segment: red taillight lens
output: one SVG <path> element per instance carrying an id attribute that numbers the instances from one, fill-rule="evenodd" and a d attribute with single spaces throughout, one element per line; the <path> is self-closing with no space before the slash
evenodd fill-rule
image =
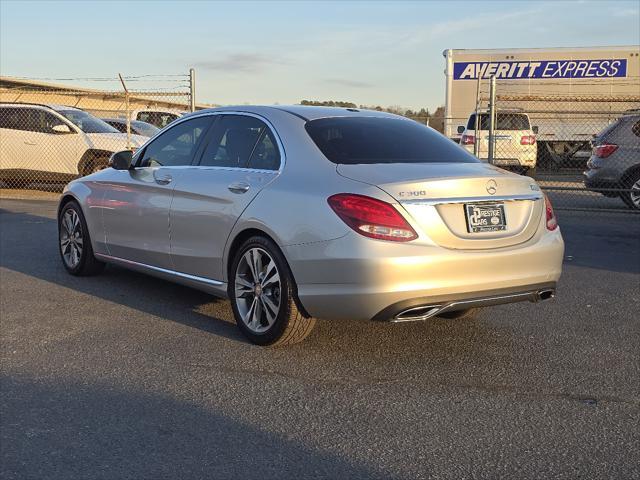
<path id="1" fill-rule="evenodd" d="M 370 197 L 354 194 L 337 194 L 328 198 L 328 203 L 334 211 L 347 225 L 360 234 L 371 238 L 401 242 L 405 242 L 417 238 L 417 234 L 400 213 L 393 205 Z"/>
<path id="2" fill-rule="evenodd" d="M 545 193 L 544 198 L 545 202 L 546 218 L 546 226 L 549 231 L 554 231 L 558 226 L 557 219 L 554 212 L 551 202 L 547 195 Z"/>
<path id="3" fill-rule="evenodd" d="M 607 158 L 612 154 L 618 149 L 618 145 L 606 143 L 596 146 L 593 150 L 594 155 L 599 158 Z"/>
<path id="4" fill-rule="evenodd" d="M 536 139 L 535 136 L 531 135 L 524 135 L 526 136 L 522 136 L 520 141 L 521 145 L 533 145 L 536 143 Z"/>
<path id="5" fill-rule="evenodd" d="M 474 135 L 470 135 L 464 134 L 466 135 L 462 135 L 461 142 L 462 145 L 471 145 L 475 144 L 475 137 Z"/>

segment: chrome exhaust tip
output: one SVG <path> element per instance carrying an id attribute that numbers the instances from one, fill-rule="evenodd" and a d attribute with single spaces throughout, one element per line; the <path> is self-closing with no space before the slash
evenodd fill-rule
<path id="1" fill-rule="evenodd" d="M 425 305 L 404 310 L 394 316 L 390 321 L 393 323 L 416 321 L 423 321 L 436 315 L 443 309 L 443 305 Z"/>
<path id="2" fill-rule="evenodd" d="M 551 299 L 555 297 L 555 290 L 553 289 L 546 289 L 544 290 L 539 290 L 537 294 L 538 300 L 546 300 Z"/>

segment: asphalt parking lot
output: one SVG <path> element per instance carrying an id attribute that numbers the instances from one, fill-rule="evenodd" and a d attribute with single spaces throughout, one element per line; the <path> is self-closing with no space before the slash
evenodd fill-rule
<path id="1" fill-rule="evenodd" d="M 75 279 L 65 273 L 56 250 L 55 201 L 0 199 L 1 387 L 1 477 L 5 479 L 234 478 L 252 479 L 319 478 L 586 478 L 640 478 L 640 237 L 640 215 L 560 213 L 560 224 L 567 244 L 564 274 L 555 300 L 538 304 L 513 304 L 484 311 L 477 319 L 460 321 L 434 319 L 423 323 L 387 324 L 321 321 L 306 342 L 286 349 L 265 349 L 248 344 L 236 329 L 228 303 L 202 293 L 117 268 L 108 268 L 102 276 Z"/>

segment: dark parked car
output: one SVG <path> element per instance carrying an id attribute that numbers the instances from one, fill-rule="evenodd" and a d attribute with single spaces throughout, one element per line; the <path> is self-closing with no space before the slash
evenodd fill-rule
<path id="1" fill-rule="evenodd" d="M 586 189 L 599 192 L 606 196 L 613 197 L 619 196 L 630 208 L 640 210 L 640 112 L 634 112 L 620 118 L 602 131 L 592 141 L 593 150 L 592 155 L 587 164 L 588 170 L 584 172 Z"/>
<path id="2" fill-rule="evenodd" d="M 147 137 L 151 137 L 155 135 L 160 129 L 152 124 L 146 122 L 135 120 L 131 120 L 130 123 L 131 133 Z M 103 119 L 104 121 L 115 128 L 121 132 L 126 133 L 127 131 L 127 123 L 125 119 L 107 118 L 108 119 Z"/>

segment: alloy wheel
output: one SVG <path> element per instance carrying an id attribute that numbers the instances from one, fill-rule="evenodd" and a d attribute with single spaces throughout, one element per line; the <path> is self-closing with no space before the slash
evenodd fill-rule
<path id="1" fill-rule="evenodd" d="M 242 255 L 236 269 L 235 278 L 235 302 L 242 321 L 251 332 L 260 334 L 270 329 L 277 319 L 281 304 L 281 285 L 280 274 L 274 260 L 268 252 L 263 249 L 255 247 L 249 249 Z"/>
<path id="2" fill-rule="evenodd" d="M 640 209 L 640 179 L 637 179 L 631 186 L 629 195 L 632 203 L 635 207 L 636 209 Z"/>
<path id="3" fill-rule="evenodd" d="M 81 261 L 84 244 L 80 219 L 77 213 L 74 209 L 70 208 L 64 212 L 61 220 L 60 237 L 60 247 L 65 264 L 72 269 L 76 268 Z"/>

